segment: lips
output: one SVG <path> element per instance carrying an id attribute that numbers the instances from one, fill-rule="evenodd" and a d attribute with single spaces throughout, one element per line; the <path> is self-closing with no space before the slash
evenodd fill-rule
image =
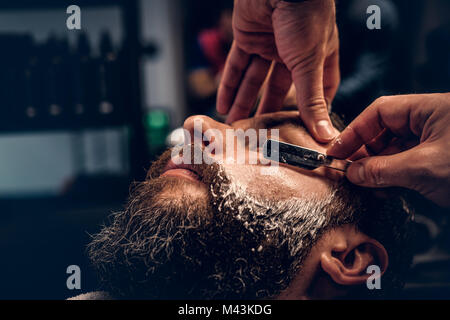
<path id="1" fill-rule="evenodd" d="M 201 176 L 198 171 L 197 171 L 193 165 L 185 164 L 176 164 L 171 160 L 169 160 L 161 175 L 162 176 L 168 176 L 184 178 L 189 180 L 198 182 L 201 181 Z"/>

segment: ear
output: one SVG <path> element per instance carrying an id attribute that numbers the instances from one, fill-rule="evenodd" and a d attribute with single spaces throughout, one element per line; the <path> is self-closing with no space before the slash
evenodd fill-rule
<path id="1" fill-rule="evenodd" d="M 380 276 L 385 273 L 388 265 L 388 255 L 383 245 L 374 239 L 357 230 L 353 225 L 346 225 L 332 230 L 327 236 L 321 250 L 320 260 L 322 268 L 337 284 L 344 285 L 356 285 L 364 283 L 372 274 L 367 272 L 367 268 L 371 265 L 377 265 L 381 272 Z"/>

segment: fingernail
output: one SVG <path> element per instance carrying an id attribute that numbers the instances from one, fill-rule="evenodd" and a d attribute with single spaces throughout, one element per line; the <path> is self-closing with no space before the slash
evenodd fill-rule
<path id="1" fill-rule="evenodd" d="M 365 180 L 365 173 L 364 166 L 360 164 L 357 163 L 350 166 L 347 172 L 347 177 L 352 183 L 356 184 L 360 184 L 364 182 Z"/>
<path id="2" fill-rule="evenodd" d="M 331 124 L 326 120 L 320 120 L 322 121 L 318 121 L 315 128 L 317 133 L 319 136 L 321 138 L 325 140 L 331 140 L 337 135 L 336 133 L 331 126 Z"/>

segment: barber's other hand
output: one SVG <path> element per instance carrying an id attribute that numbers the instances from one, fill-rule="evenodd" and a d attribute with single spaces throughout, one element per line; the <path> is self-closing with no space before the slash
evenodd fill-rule
<path id="1" fill-rule="evenodd" d="M 293 80 L 296 89 L 298 106 L 302 120 L 316 140 L 323 142 L 332 140 L 338 133 L 333 127 L 329 118 L 327 105 L 331 103 L 336 93 L 340 79 L 338 56 L 339 43 L 335 17 L 335 0 L 314 0 L 297 3 L 290 3 L 278 0 L 236 0 L 233 15 L 233 28 L 235 40 L 228 56 L 217 98 L 217 111 L 223 114 L 228 114 L 227 123 L 248 117 L 255 103 L 260 89 L 273 62 L 273 68 L 257 113 L 275 112 L 280 108 Z"/>
<path id="2" fill-rule="evenodd" d="M 338 158 L 360 158 L 349 167 L 346 174 L 348 179 L 355 184 L 368 187 L 380 187 L 397 186 L 412 189 L 417 191 L 430 200 L 443 207 L 450 207 L 450 92 L 441 94 L 423 94 L 381 97 L 374 102 L 351 123 L 334 142 L 327 153 Z"/>

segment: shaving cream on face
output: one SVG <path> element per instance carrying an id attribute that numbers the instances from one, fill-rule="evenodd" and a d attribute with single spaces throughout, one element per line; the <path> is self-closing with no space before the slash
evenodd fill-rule
<path id="1" fill-rule="evenodd" d="M 248 193 L 257 198 L 266 198 L 275 201 L 293 198 L 307 198 L 314 197 L 318 198 L 327 196 L 330 190 L 328 179 L 318 175 L 305 174 L 280 166 L 274 173 L 269 175 L 261 173 L 262 165 L 248 165 L 226 164 L 223 167 L 230 179 L 237 184 Z"/>
<path id="2" fill-rule="evenodd" d="M 295 239 L 306 239 L 307 243 L 302 240 L 298 243 L 290 243 L 290 249 L 291 255 L 296 255 L 303 245 L 307 245 L 312 239 L 316 239 L 319 233 L 328 222 L 332 218 L 324 214 L 323 208 L 329 204 L 334 198 L 334 193 L 328 188 L 328 197 L 319 197 L 313 194 L 307 197 L 294 197 L 287 199 L 271 199 L 262 197 L 253 192 L 249 192 L 247 184 L 242 182 L 242 175 L 226 166 L 221 166 L 218 175 L 218 179 L 214 184 L 216 188 L 211 184 L 211 194 L 214 200 L 214 206 L 218 213 L 233 215 L 233 218 L 241 222 L 243 227 L 249 232 L 254 234 L 255 230 L 264 233 L 263 238 L 270 243 L 272 235 L 277 234 L 276 238 L 281 238 L 289 242 L 292 234 L 296 234 Z M 264 250 L 265 243 L 262 243 L 258 246 L 250 250 L 254 253 Z"/>

